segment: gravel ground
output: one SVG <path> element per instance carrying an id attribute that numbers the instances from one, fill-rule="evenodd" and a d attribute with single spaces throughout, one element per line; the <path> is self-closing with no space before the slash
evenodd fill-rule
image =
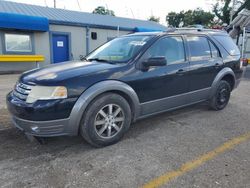
<path id="1" fill-rule="evenodd" d="M 228 140 L 250 131 L 250 102 L 249 98 L 250 90 L 250 75 L 248 71 L 245 78 L 241 83 L 238 89 L 233 92 L 229 105 L 222 111 L 216 112 L 208 109 L 205 104 L 201 104 L 172 112 L 163 114 L 137 122 L 132 127 L 120 143 L 104 148 L 98 149 L 90 147 L 81 137 L 61 137 L 48 139 L 46 145 L 41 145 L 36 142 L 31 142 L 26 139 L 24 135 L 14 128 L 10 127 L 9 117 L 7 112 L 4 108 L 4 97 L 8 90 L 12 88 L 18 75 L 0 76 L 0 95 L 1 99 L 0 124 L 0 187 L 105 187 L 109 188 L 114 187 L 139 187 L 156 177 L 162 174 L 179 168 L 182 164 L 195 158 L 219 146 Z M 242 187 L 250 187 L 250 141 L 246 141 L 233 149 L 225 152 L 193 170 L 175 179 L 164 187 Z"/>
<path id="2" fill-rule="evenodd" d="M 6 108 L 5 97 L 8 92 L 11 91 L 15 84 L 19 76 L 18 74 L 11 74 L 9 75 L 0 75 L 0 109 L 5 108 Z"/>

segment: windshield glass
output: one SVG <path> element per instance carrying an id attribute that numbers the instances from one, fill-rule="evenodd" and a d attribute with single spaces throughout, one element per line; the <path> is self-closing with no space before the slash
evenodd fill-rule
<path id="1" fill-rule="evenodd" d="M 128 36 L 124 37 L 116 38 L 111 41 L 108 42 L 102 46 L 98 48 L 87 56 L 86 59 L 90 61 L 92 60 L 101 61 L 107 61 L 111 62 L 122 63 L 126 62 L 136 55 L 142 47 L 144 45 L 145 45 L 148 40 L 152 38 L 152 36 L 140 36 L 136 35 L 138 36 Z"/>

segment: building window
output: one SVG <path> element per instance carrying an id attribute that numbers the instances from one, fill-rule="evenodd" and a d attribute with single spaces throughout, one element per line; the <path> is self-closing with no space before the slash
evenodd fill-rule
<path id="1" fill-rule="evenodd" d="M 4 35 L 5 39 L 5 49 L 6 53 L 31 53 L 33 51 L 32 48 L 31 35 L 27 34 L 13 34 L 7 33 Z"/>
<path id="2" fill-rule="evenodd" d="M 95 32 L 91 32 L 91 36 L 92 40 L 97 40 L 97 33 Z"/>

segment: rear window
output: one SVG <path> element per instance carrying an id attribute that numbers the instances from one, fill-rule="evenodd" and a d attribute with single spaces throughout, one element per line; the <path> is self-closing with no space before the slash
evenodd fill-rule
<path id="1" fill-rule="evenodd" d="M 237 46 L 229 36 L 214 36 L 214 37 L 225 49 L 230 55 L 240 55 L 240 52 Z"/>

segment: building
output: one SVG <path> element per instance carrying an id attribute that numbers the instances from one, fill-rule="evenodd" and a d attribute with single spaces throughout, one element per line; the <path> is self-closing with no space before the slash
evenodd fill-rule
<path id="1" fill-rule="evenodd" d="M 42 67 L 51 63 L 56 63 L 69 60 L 78 60 L 80 56 L 84 56 L 102 44 L 115 37 L 136 31 L 142 29 L 159 31 L 166 30 L 166 27 L 154 22 L 124 18 L 73 11 L 24 4 L 5 1 L 0 1 L 0 72 L 21 71 L 28 70 L 34 68 L 38 65 Z M 37 65 L 35 61 L 40 61 L 45 60 Z"/>
<path id="2" fill-rule="evenodd" d="M 242 55 L 250 60 L 250 10 L 244 9 L 243 10 L 242 9 L 230 24 L 229 27 L 233 29 L 230 31 L 230 36 L 235 40 L 241 51 Z"/>

